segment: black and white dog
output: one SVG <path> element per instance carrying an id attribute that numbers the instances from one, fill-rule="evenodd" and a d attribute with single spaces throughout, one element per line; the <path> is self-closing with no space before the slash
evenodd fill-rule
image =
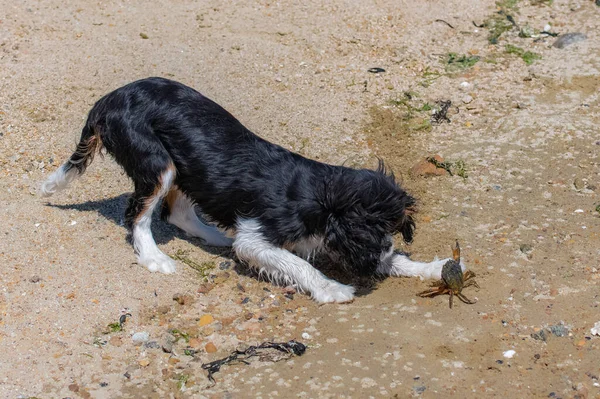
<path id="1" fill-rule="evenodd" d="M 149 78 L 128 84 L 101 98 L 90 111 L 76 150 L 66 162 L 43 183 L 40 194 L 49 196 L 62 189 L 84 172 L 96 153 L 104 147 L 133 180 L 135 188 L 126 211 L 126 224 L 132 231 L 133 244 L 140 263 L 153 272 L 171 273 L 175 272 L 175 262 L 158 248 L 151 233 L 152 213 L 162 200 L 162 218 L 212 246 L 232 246 L 238 257 L 270 278 L 309 293 L 318 303 L 351 301 L 355 288 L 329 279 L 308 262 L 321 249 L 336 255 L 342 265 L 352 273 L 439 278 L 446 259 L 426 263 L 416 262 L 393 250 L 392 234 L 399 232 L 406 242 L 411 242 L 415 225 L 411 215 L 416 201 L 398 186 L 392 175 L 381 166 L 376 170 L 357 169 L 330 165 L 307 159 L 258 137 L 220 106 L 191 88 L 176 82 L 160 78 Z M 221 229 L 203 223 L 196 214 L 195 207 Z"/>

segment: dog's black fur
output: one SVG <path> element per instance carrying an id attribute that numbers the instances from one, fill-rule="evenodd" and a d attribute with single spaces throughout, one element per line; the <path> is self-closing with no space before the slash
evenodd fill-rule
<path id="1" fill-rule="evenodd" d="M 281 247 L 312 236 L 324 237 L 325 249 L 336 253 L 349 269 L 360 274 L 373 274 L 378 266 L 381 254 L 390 248 L 389 235 L 399 231 L 407 243 L 412 240 L 415 225 L 410 215 L 416 201 L 397 185 L 392 174 L 387 172 L 381 162 L 377 170 L 356 169 L 329 165 L 305 158 L 256 136 L 219 105 L 187 86 L 163 78 L 148 78 L 124 86 L 100 99 L 90 111 L 77 151 L 71 157 L 69 165 L 81 174 L 102 146 L 113 156 L 135 183 L 135 190 L 126 213 L 127 222 L 130 226 L 143 209 L 145 201 L 159 188 L 161 174 L 174 165 L 176 173 L 174 184 L 200 207 L 203 214 L 223 228 L 235 230 L 237 218 L 253 218 L 260 222 L 262 235 L 272 244 Z M 163 206 L 163 217 L 170 215 L 168 206 Z"/>

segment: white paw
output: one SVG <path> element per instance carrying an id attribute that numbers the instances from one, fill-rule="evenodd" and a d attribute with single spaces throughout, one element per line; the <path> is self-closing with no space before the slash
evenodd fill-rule
<path id="1" fill-rule="evenodd" d="M 175 261 L 160 251 L 159 253 L 152 256 L 139 257 L 137 262 L 147 267 L 149 271 L 154 272 L 159 272 L 165 274 L 173 274 L 176 270 L 176 265 Z"/>
<path id="2" fill-rule="evenodd" d="M 332 280 L 328 280 L 324 286 L 318 289 L 315 289 L 311 291 L 312 298 L 318 303 L 335 303 L 333 302 L 341 303 L 353 301 L 354 297 L 355 288 L 351 286 L 345 285 Z"/>

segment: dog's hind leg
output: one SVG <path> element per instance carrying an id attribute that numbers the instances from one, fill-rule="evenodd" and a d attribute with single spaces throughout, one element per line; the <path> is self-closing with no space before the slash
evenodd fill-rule
<path id="1" fill-rule="evenodd" d="M 394 276 L 419 277 L 427 279 L 441 279 L 441 272 L 444 264 L 452 258 L 450 258 L 439 260 L 435 260 L 431 262 L 419 262 L 411 260 L 407 255 L 399 253 L 393 253 L 391 256 L 381 262 L 377 268 L 377 272 L 384 275 Z M 465 265 L 461 262 L 461 267 L 463 271 L 466 269 Z"/>
<path id="2" fill-rule="evenodd" d="M 150 170 L 145 170 L 146 174 L 145 179 L 140 178 L 135 180 L 135 191 L 130 199 L 126 214 L 126 224 L 132 231 L 133 245 L 138 257 L 138 263 L 145 266 L 152 272 L 156 271 L 167 274 L 175 272 L 175 262 L 161 251 L 157 246 L 152 235 L 151 229 L 152 215 L 154 210 L 161 200 L 169 191 L 175 177 L 176 172 L 175 168 L 171 163 L 158 174 L 157 178 L 153 178 Z M 149 167 L 153 164 L 149 163 L 145 166 Z"/>
<path id="3" fill-rule="evenodd" d="M 288 251 L 272 244 L 267 241 L 261 231 L 261 224 L 256 219 L 240 219 L 237 224 L 237 231 L 233 246 L 238 258 L 258 270 L 260 274 L 266 274 L 269 278 L 278 282 L 295 286 L 298 290 L 309 292 L 314 300 L 319 303 L 337 302 L 341 303 L 351 301 L 354 296 L 355 288 L 328 278 L 309 263 Z"/>
<path id="4" fill-rule="evenodd" d="M 174 186 L 164 199 L 161 215 L 162 219 L 178 227 L 190 235 L 196 237 L 203 239 L 207 245 L 216 246 L 231 246 L 234 239 L 227 237 L 215 227 L 204 224 L 198 217 L 194 209 L 194 205 L 190 199 L 183 193 Z"/>

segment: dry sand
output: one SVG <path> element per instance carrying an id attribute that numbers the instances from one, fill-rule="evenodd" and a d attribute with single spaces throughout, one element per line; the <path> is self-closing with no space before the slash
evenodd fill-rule
<path id="1" fill-rule="evenodd" d="M 598 289 L 600 279 L 599 168 L 600 7 L 590 0 L 516 1 L 517 9 L 506 9 L 520 27 L 585 33 L 588 39 L 560 50 L 551 46 L 555 37 L 520 38 L 516 28 L 502 35 L 497 45 L 488 43 L 489 28 L 475 26 L 494 16 L 507 23 L 492 0 L 413 1 L 259 2 L 167 2 L 5 1 L 0 2 L 0 303 L 0 398 L 93 398 L 398 397 L 599 397 L 599 337 L 590 336 L 590 328 L 600 319 Z M 418 260 L 449 256 L 455 238 L 461 242 L 465 263 L 475 271 L 481 289 L 468 288 L 464 294 L 479 301 L 448 308 L 447 296 L 424 300 L 414 295 L 427 288 L 427 282 L 405 278 L 388 279 L 368 288 L 351 304 L 317 306 L 304 296 L 287 294 L 232 262 L 228 251 L 217 251 L 157 220 L 153 228 L 160 247 L 169 254 L 178 253 L 202 266 L 202 273 L 179 261 L 176 275 L 152 274 L 137 264 L 121 220 L 131 183 L 112 160 L 99 158 L 71 188 L 46 201 L 35 196 L 38 184 L 72 152 L 88 110 L 100 96 L 128 82 L 147 76 L 169 77 L 191 85 L 224 106 L 257 134 L 311 158 L 338 164 L 373 166 L 378 156 L 386 160 L 421 204 L 415 243 L 405 248 Z M 250 345 L 267 340 L 297 339 L 309 345 L 306 355 L 277 363 L 263 361 L 223 368 L 211 388 L 201 364 L 224 356 L 240 344 Z M 406 171 L 420 158 L 437 153 L 450 161 L 463 160 L 469 177 L 412 178 Z M 429 111 L 411 110 L 439 100 L 451 100 L 450 123 L 429 125 Z M 448 53 L 482 57 L 473 67 L 447 72 Z M 530 65 L 504 50 L 509 43 L 542 56 Z M 104 333 L 126 307 L 132 315 L 121 332 Z M 148 342 L 134 344 L 132 333 L 148 332 Z M 382 74 L 367 73 L 372 66 L 386 69 Z M 170 348 L 168 331 L 178 341 Z M 512 359 L 502 354 L 514 349 Z"/>

